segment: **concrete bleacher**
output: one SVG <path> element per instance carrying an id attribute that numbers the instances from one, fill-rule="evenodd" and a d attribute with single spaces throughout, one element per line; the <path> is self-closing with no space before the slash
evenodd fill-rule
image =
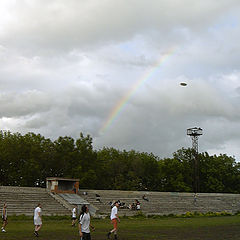
<path id="1" fill-rule="evenodd" d="M 90 204 L 84 199 L 78 195 L 76 194 L 61 193 L 57 194 L 65 200 L 66 201 L 70 203 L 68 204 L 77 205 L 81 205 L 88 204 L 86 205 Z"/>
<path id="2" fill-rule="evenodd" d="M 8 215 L 20 215 L 24 214 L 27 216 L 33 216 L 34 210 L 38 203 L 42 203 L 42 214 L 46 216 L 59 215 L 59 216 L 66 215 L 71 215 L 71 210 L 67 208 L 57 201 L 47 192 L 45 188 L 18 187 L 0 186 L 0 206 L 2 207 L 4 202 L 6 202 L 8 206 Z"/>
<path id="3" fill-rule="evenodd" d="M 240 194 L 231 194 L 209 193 L 198 193 L 196 199 L 194 200 L 194 193 L 162 192 L 154 192 L 132 191 L 101 190 L 88 190 L 84 189 L 79 191 L 80 196 L 98 208 L 100 214 L 104 214 L 109 215 L 111 210 L 110 202 L 118 200 L 125 203 L 125 207 L 132 203 L 137 199 L 141 204 L 141 210 L 143 214 L 148 215 L 160 215 L 179 214 L 183 214 L 187 212 L 199 212 L 203 213 L 210 212 L 222 212 L 235 213 L 240 210 Z M 124 215 L 129 216 L 137 214 L 137 212 L 126 208 L 119 208 L 119 216 Z M 142 199 L 145 194 L 149 201 Z M 87 195 L 84 195 L 84 192 L 87 192 Z M 96 197 L 96 194 L 100 196 L 101 197 Z"/>
<path id="4" fill-rule="evenodd" d="M 57 195 L 58 196 L 60 197 L 62 202 L 64 201 L 64 206 L 67 203 L 70 209 L 72 209 L 74 205 L 78 207 L 78 213 L 80 213 L 82 205 L 88 205 L 91 216 L 98 217 L 98 215 L 99 209 L 92 204 L 91 204 L 87 201 L 77 194 L 59 193 Z M 56 197 L 56 195 L 55 196 L 53 197 Z"/>
<path id="5" fill-rule="evenodd" d="M 195 202 L 193 193 L 163 192 L 133 191 L 103 190 L 91 190 L 81 189 L 77 195 L 73 194 L 69 195 L 70 194 L 55 194 L 48 192 L 45 188 L 14 187 L 0 186 L 0 207 L 2 207 L 4 202 L 8 202 L 8 215 L 19 215 L 24 214 L 28 216 L 33 216 L 34 209 L 39 202 L 42 204 L 43 215 L 71 215 L 71 210 L 73 205 L 89 204 L 93 216 L 105 216 L 110 215 L 111 207 L 110 202 L 119 200 L 125 203 L 124 207 L 119 209 L 119 216 L 129 216 L 136 215 L 138 211 L 126 208 L 137 199 L 141 205 L 141 212 L 146 215 L 158 215 L 181 214 L 188 212 L 200 212 L 204 213 L 209 212 L 224 212 L 235 213 L 240 211 L 240 194 L 203 193 L 198 193 Z M 149 201 L 143 200 L 143 194 L 149 199 Z M 87 191 L 87 196 L 83 193 Z"/>

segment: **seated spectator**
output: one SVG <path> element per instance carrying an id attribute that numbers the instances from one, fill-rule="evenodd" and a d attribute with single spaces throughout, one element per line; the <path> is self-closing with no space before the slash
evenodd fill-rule
<path id="1" fill-rule="evenodd" d="M 120 208 L 122 209 L 126 208 L 125 203 L 126 202 L 121 202 L 119 205 Z"/>
<path id="2" fill-rule="evenodd" d="M 136 210 L 140 210 L 141 208 L 140 202 L 136 207 Z"/>
<path id="3" fill-rule="evenodd" d="M 96 201 L 101 202 L 100 195 L 96 194 Z"/>
<path id="4" fill-rule="evenodd" d="M 137 204 L 133 203 L 131 205 L 131 210 L 136 210 L 136 205 Z"/>
<path id="5" fill-rule="evenodd" d="M 136 210 L 140 210 L 141 206 L 140 208 L 140 202 L 138 200 L 134 200 L 136 201 Z"/>
<path id="6" fill-rule="evenodd" d="M 113 200 L 111 203 L 111 207 L 112 209 L 115 205 L 115 202 L 117 202 Z"/>
<path id="7" fill-rule="evenodd" d="M 142 200 L 148 201 L 150 200 L 146 197 L 145 193 L 142 198 L 144 199 Z"/>

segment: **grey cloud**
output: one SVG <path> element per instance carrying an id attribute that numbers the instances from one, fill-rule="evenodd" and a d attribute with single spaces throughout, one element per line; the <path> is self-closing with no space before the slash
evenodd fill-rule
<path id="1" fill-rule="evenodd" d="M 237 86 L 236 91 L 240 96 L 240 87 L 238 87 Z"/>
<path id="2" fill-rule="evenodd" d="M 216 18 L 220 16 L 233 6 L 229 3 L 237 4 L 236 0 L 229 1 L 194 2 L 188 0 L 180 1 L 151 1 L 150 5 L 148 1 L 127 0 L 129 1 L 82 1 L 70 0 L 66 3 L 65 1 L 44 1 L 44 5 L 41 1 L 16 3 L 11 9 L 12 19 L 3 25 L 4 32 L 0 38 L 4 44 L 12 46 L 18 46 L 26 50 L 34 46 L 37 56 L 39 50 L 51 52 L 55 48 L 59 50 L 77 48 L 91 44 L 106 43 L 110 43 L 114 41 L 123 41 L 131 38 L 137 34 L 154 29 L 167 35 L 168 30 L 184 26 L 193 30 L 204 27 Z"/>
<path id="3" fill-rule="evenodd" d="M 105 57 L 105 60 L 109 62 L 117 64 L 122 66 L 131 67 L 145 67 L 152 66 L 155 62 L 151 59 L 152 60 L 148 59 L 147 58 L 145 55 L 137 55 L 139 56 L 135 56 L 128 59 L 126 56 L 121 56 L 123 57 L 118 58 L 111 56 L 109 56 Z"/>
<path id="4" fill-rule="evenodd" d="M 20 117 L 30 115 L 30 116 L 40 112 L 45 112 L 50 110 L 51 106 L 52 99 L 48 96 L 43 93 L 36 91 L 26 91 L 28 92 L 20 93 L 15 92 L 11 93 L 3 93 L 0 95 L 0 99 L 1 117 Z"/>
<path id="5" fill-rule="evenodd" d="M 41 129 L 42 127 L 46 127 L 48 124 L 48 120 L 44 118 L 40 115 L 41 116 L 36 116 L 31 119 L 27 120 L 26 121 L 24 125 L 23 125 L 25 129 L 35 129 L 33 130 L 37 129 Z"/>

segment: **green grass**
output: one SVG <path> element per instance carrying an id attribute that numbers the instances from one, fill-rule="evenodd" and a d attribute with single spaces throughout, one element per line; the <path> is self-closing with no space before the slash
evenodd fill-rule
<path id="1" fill-rule="evenodd" d="M 226 216 L 224 217 L 205 217 L 183 218 L 165 217 L 167 218 L 122 218 L 119 227 L 118 235 L 120 240 L 199 240 L 232 240 L 240 240 L 240 216 Z M 78 228 L 71 227 L 71 220 L 45 220 L 38 239 L 47 240 L 75 240 L 80 239 L 78 235 Z M 0 233 L 0 240 L 24 240 L 37 239 L 33 235 L 34 224 L 32 220 L 27 220 L 11 219 L 10 217 L 9 223 L 6 229 L 8 233 Z M 99 220 L 101 219 L 92 219 L 92 223 L 95 227 L 96 231 L 92 233 L 92 240 L 102 240 L 106 239 L 106 234 L 112 227 L 109 219 Z"/>

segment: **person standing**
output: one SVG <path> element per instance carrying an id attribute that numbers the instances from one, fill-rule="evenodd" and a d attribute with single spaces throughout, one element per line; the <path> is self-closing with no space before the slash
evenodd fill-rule
<path id="1" fill-rule="evenodd" d="M 6 232 L 5 228 L 8 223 L 7 218 L 7 205 L 8 204 L 4 203 L 2 211 L 2 219 L 3 223 L 2 228 L 1 227 L 2 232 Z"/>
<path id="2" fill-rule="evenodd" d="M 75 205 L 74 208 L 72 210 L 72 227 L 75 227 L 76 222 L 77 218 L 77 208 Z"/>
<path id="3" fill-rule="evenodd" d="M 35 229 L 34 234 L 37 238 L 39 235 L 38 233 L 42 226 L 42 218 L 41 214 L 42 210 L 41 207 L 42 209 L 40 202 L 35 209 L 34 212 L 34 223 L 35 227 L 34 231 Z"/>
<path id="4" fill-rule="evenodd" d="M 197 193 L 194 193 L 194 205 L 198 204 L 197 203 Z"/>
<path id="5" fill-rule="evenodd" d="M 95 230 L 94 225 L 93 227 L 90 223 L 90 216 L 88 207 L 85 205 L 83 205 L 81 211 L 81 213 L 79 219 L 79 234 L 81 238 L 81 240 L 91 240 L 90 228 L 88 227 L 91 227 L 93 231 Z"/>
<path id="6" fill-rule="evenodd" d="M 111 214 L 110 218 L 113 225 L 113 229 L 107 234 L 108 239 L 110 239 L 111 232 L 112 233 L 114 233 L 114 239 L 117 239 L 117 233 L 118 225 L 117 227 L 118 221 L 120 224 L 120 218 L 119 220 L 118 213 L 119 203 L 118 201 L 113 205 L 115 205 L 111 210 Z"/>

